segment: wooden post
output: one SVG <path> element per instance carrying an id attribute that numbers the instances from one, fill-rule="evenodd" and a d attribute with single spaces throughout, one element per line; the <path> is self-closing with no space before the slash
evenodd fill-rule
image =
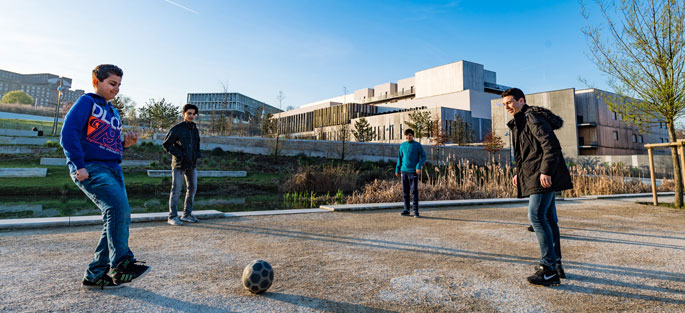
<path id="1" fill-rule="evenodd" d="M 658 201 L 656 189 L 655 173 L 654 166 L 653 148 L 652 147 L 648 147 L 649 162 L 650 168 L 650 173 L 652 188 L 653 200 L 653 204 L 658 207 Z"/>
<path id="2" fill-rule="evenodd" d="M 677 142 L 679 143 L 678 147 L 680 160 L 681 172 L 681 178 L 685 183 L 685 147 L 683 144 L 684 142 L 680 141 L 682 142 Z"/>

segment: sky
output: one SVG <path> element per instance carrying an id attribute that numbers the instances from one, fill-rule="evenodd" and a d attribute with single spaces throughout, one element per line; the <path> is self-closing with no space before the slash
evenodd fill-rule
<path id="1" fill-rule="evenodd" d="M 140 108 L 150 99 L 164 99 L 180 106 L 186 103 L 187 93 L 208 92 L 237 92 L 278 107 L 277 94 L 283 92 L 282 108 L 293 107 L 342 95 L 345 87 L 348 92 L 413 76 L 418 71 L 462 60 L 483 64 L 487 70 L 496 71 L 498 84 L 521 88 L 526 94 L 568 88 L 588 88 L 582 77 L 594 87 L 607 89 L 606 79 L 590 59 L 586 42 L 581 30 L 584 24 L 578 1 L 428 1 L 340 0 L 294 1 L 124 0 L 116 1 L 82 0 L 57 1 L 45 0 L 0 0 L 0 69 L 21 73 L 52 73 L 73 79 L 72 88 L 92 91 L 90 73 L 97 64 L 110 63 L 120 66 L 124 72 L 120 94 L 131 97 Z"/>

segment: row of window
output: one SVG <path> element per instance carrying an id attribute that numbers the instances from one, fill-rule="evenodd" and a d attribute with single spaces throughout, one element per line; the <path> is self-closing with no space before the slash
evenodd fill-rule
<path id="1" fill-rule="evenodd" d="M 635 143 L 640 143 L 640 144 L 644 143 L 643 136 L 644 135 L 640 135 L 632 134 L 632 142 Z M 618 141 L 618 133 L 617 131 L 613 131 L 613 139 L 616 141 Z M 668 138 L 659 138 L 659 139 L 661 143 L 665 143 L 668 142 Z"/>

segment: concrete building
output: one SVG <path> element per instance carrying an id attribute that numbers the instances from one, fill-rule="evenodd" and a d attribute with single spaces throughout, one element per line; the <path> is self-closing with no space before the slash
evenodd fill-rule
<path id="1" fill-rule="evenodd" d="M 564 120 L 564 126 L 554 132 L 560 141 L 565 158 L 578 158 L 578 156 L 607 155 L 638 155 L 647 153 L 644 144 L 649 143 L 660 143 L 668 141 L 668 134 L 665 125 L 649 127 L 642 131 L 636 126 L 622 122 L 620 114 L 610 111 L 605 101 L 605 96 L 611 94 L 605 91 L 594 89 L 577 90 L 571 88 L 567 89 L 530 94 L 526 94 L 526 104 L 548 108 Z M 506 124 L 512 117 L 507 113 L 500 98 L 491 100 L 492 122 L 492 131 L 502 138 L 505 148 L 509 148 L 511 142 Z M 668 150 L 654 150 L 663 153 L 668 153 Z"/>
<path id="2" fill-rule="evenodd" d="M 419 71 L 411 77 L 377 85 L 372 88 L 364 88 L 345 95 L 310 103 L 295 109 L 274 115 L 280 121 L 281 133 L 297 138 L 311 138 L 336 140 L 340 138 L 340 125 L 349 125 L 350 129 L 363 116 L 376 132 L 373 142 L 397 143 L 404 140 L 403 132 L 406 127 L 406 123 L 411 121 L 409 114 L 418 111 L 429 111 L 433 119 L 437 119 L 444 131 L 449 135 L 453 132 L 458 120 L 466 122 L 473 131 L 473 141 L 482 141 L 485 134 L 489 133 L 491 126 L 491 111 L 490 101 L 497 98 L 507 88 L 496 83 L 496 72 L 485 70 L 483 65 L 467 61 L 460 61 Z M 355 140 L 353 136 L 349 140 Z"/>
<path id="3" fill-rule="evenodd" d="M 0 98 L 10 91 L 19 90 L 23 91 L 33 97 L 35 106 L 53 106 L 57 104 L 58 96 L 58 87 L 60 78 L 58 75 L 46 73 L 34 74 L 21 74 L 8 71 L 0 70 Z M 71 90 L 72 78 L 62 77 L 62 92 L 61 105 L 73 104 L 79 97 L 85 93 L 84 90 Z"/>
<path id="4" fill-rule="evenodd" d="M 252 98 L 236 92 L 230 92 L 226 93 L 187 93 L 187 103 L 192 104 L 197 106 L 201 112 L 200 119 L 205 118 L 214 114 L 221 114 L 234 117 L 238 121 L 248 121 L 250 117 L 260 114 L 265 114 L 269 113 L 274 114 L 283 111 L 270 105 Z"/>

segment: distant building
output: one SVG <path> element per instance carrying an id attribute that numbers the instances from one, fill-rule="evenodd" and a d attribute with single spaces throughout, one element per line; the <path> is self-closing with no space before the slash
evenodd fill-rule
<path id="1" fill-rule="evenodd" d="M 11 91 L 20 90 L 28 94 L 33 97 L 35 106 L 53 106 L 57 104 L 58 96 L 58 89 L 60 78 L 58 75 L 46 73 L 34 74 L 21 74 L 8 71 L 0 70 L 0 97 Z M 85 93 L 84 90 L 71 90 L 72 78 L 62 77 L 62 90 L 61 105 L 73 104 L 79 97 Z"/>
<path id="2" fill-rule="evenodd" d="M 658 124 L 641 130 L 636 126 L 623 122 L 620 114 L 610 111 L 602 96 L 611 93 L 596 89 L 576 90 L 570 87 L 569 89 L 526 94 L 526 104 L 548 108 L 564 120 L 564 126 L 555 132 L 560 142 L 565 157 L 570 158 L 586 155 L 635 155 L 648 153 L 643 144 L 667 142 L 669 138 L 665 124 Z M 510 137 L 509 130 L 506 124 L 512 117 L 506 112 L 501 99 L 493 99 L 491 103 L 493 132 L 502 138 L 505 148 L 510 147 Z M 668 150 L 654 150 L 658 153 L 668 153 Z"/>
<path id="3" fill-rule="evenodd" d="M 355 91 L 349 94 L 315 102 L 275 115 L 279 119 L 280 133 L 297 138 L 312 138 L 332 140 L 340 140 L 338 126 L 348 124 L 353 128 L 358 119 L 364 117 L 375 131 L 375 136 L 371 142 L 400 142 L 404 140 L 403 132 L 407 127 L 405 122 L 410 121 L 409 114 L 416 111 L 429 111 L 433 119 L 437 119 L 445 133 L 449 136 L 454 130 L 455 121 L 459 119 L 467 123 L 473 131 L 473 141 L 482 141 L 484 136 L 490 131 L 491 123 L 490 100 L 497 98 L 507 88 L 496 83 L 496 72 L 485 70 L 483 65 L 467 61 L 460 61 L 416 72 L 414 76 Z"/>
<path id="4" fill-rule="evenodd" d="M 281 112 L 279 109 L 265 103 L 236 92 L 229 92 L 227 93 L 187 93 L 187 103 L 192 104 L 197 106 L 201 113 L 199 118 L 205 119 L 209 116 L 220 114 L 232 117 L 238 121 L 248 122 L 251 116 L 271 113 L 274 114 Z"/>

